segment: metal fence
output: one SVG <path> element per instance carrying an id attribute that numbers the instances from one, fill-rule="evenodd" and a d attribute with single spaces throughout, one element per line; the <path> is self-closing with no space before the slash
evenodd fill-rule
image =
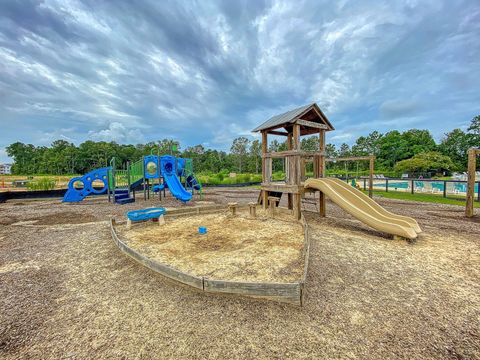
<path id="1" fill-rule="evenodd" d="M 423 179 L 388 178 L 379 178 L 377 177 L 373 179 L 373 191 L 398 192 L 407 192 L 413 194 L 431 194 L 448 198 L 462 200 L 466 200 L 467 185 L 467 181 L 457 180 L 445 180 Z M 350 183 L 353 179 L 364 191 L 368 190 L 368 178 L 363 177 L 359 178 L 349 178 L 341 178 Z M 474 189 L 475 197 L 474 195 L 475 201 L 480 201 L 480 181 L 476 181 Z"/>

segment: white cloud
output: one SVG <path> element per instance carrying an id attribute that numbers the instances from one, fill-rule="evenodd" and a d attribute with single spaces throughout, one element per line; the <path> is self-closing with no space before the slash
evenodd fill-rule
<path id="1" fill-rule="evenodd" d="M 114 141 L 120 143 L 130 143 L 134 144 L 141 143 L 145 141 L 144 135 L 142 133 L 139 129 L 130 129 L 126 127 L 121 123 L 117 122 L 112 122 L 107 129 L 103 129 L 98 131 L 90 131 L 89 136 L 92 140 L 99 141 Z"/>
<path id="2" fill-rule="evenodd" d="M 176 136 L 188 145 L 207 142 L 226 149 L 233 138 L 250 134 L 250 130 L 271 116 L 313 101 L 317 101 L 338 131 L 328 135 L 337 140 L 351 141 L 357 136 L 373 130 L 421 124 L 440 133 L 467 121 L 479 112 L 480 96 L 477 88 L 480 81 L 480 69 L 477 65 L 480 52 L 478 37 L 480 9 L 474 0 L 458 3 L 446 1 L 372 2 L 355 2 L 351 1 L 319 3 L 315 0 L 258 2 L 196 2 L 159 4 L 155 2 L 123 3 L 103 2 L 90 6 L 88 2 L 51 0 L 27 7 L 17 2 L 0 2 L 0 13 L 8 15 L 0 23 L 0 122 L 27 122 L 30 130 L 22 132 L 22 141 L 36 143 L 49 136 L 62 136 L 60 129 L 76 129 L 63 135 L 78 142 L 86 138 L 134 142 Z M 12 130 L 1 139 L 6 143 L 17 140 L 17 134 Z M 408 106 L 409 102 L 423 105 L 419 107 Z"/>
<path id="3" fill-rule="evenodd" d="M 0 163 L 11 163 L 12 161 L 12 159 L 8 157 L 6 150 L 7 149 L 1 148 L 0 149 Z"/>

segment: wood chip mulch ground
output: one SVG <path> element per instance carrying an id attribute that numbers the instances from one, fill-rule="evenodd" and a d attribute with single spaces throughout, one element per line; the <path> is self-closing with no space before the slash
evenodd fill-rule
<path id="1" fill-rule="evenodd" d="M 472 220 L 464 218 L 461 207 L 378 199 L 388 210 L 415 217 L 424 231 L 415 243 L 390 239 L 366 227 L 332 204 L 328 204 L 328 217 L 324 219 L 309 211 L 306 216 L 312 228 L 312 244 L 305 307 L 300 307 L 239 297 L 207 294 L 176 284 L 143 267 L 122 254 L 111 240 L 107 220 L 112 216 L 121 217 L 128 210 L 161 205 L 158 199 L 121 206 L 109 204 L 103 199 L 99 198 L 72 205 L 62 204 L 55 200 L 9 202 L 0 205 L 0 359 L 45 358 L 102 359 L 112 358 L 237 359 L 269 358 L 296 359 L 340 358 L 345 359 L 480 359 L 480 225 L 478 217 Z M 256 200 L 259 190 L 207 189 L 205 203 L 247 202 Z M 163 203 L 167 207 L 184 206 L 168 197 Z"/>

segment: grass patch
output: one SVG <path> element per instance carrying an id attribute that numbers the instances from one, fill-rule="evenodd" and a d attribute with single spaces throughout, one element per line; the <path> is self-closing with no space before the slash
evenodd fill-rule
<path id="1" fill-rule="evenodd" d="M 52 190 L 55 188 L 56 180 L 48 177 L 43 177 L 36 180 L 33 180 L 27 183 L 27 188 L 30 190 L 40 191 L 41 190 Z"/>
<path id="2" fill-rule="evenodd" d="M 405 192 L 395 192 L 391 191 L 387 192 L 383 191 L 374 191 L 374 195 L 386 198 L 413 201 L 444 204 L 461 206 L 464 207 L 467 200 L 463 197 L 458 197 L 454 195 L 449 195 L 449 197 L 445 198 L 441 195 L 428 194 L 422 193 L 417 193 L 413 194 Z M 480 202 L 474 201 L 474 208 L 480 208 Z M 364 192 L 368 194 L 368 191 Z"/>
<path id="3" fill-rule="evenodd" d="M 243 183 L 254 182 L 261 182 L 262 178 L 262 174 L 248 174 L 250 173 L 237 174 L 233 177 L 229 177 L 229 174 L 225 172 L 214 174 L 201 173 L 195 174 L 200 182 L 205 185 L 227 185 Z"/>

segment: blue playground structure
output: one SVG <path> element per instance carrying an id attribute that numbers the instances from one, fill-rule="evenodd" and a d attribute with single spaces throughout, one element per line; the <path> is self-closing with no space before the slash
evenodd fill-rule
<path id="1" fill-rule="evenodd" d="M 179 158 L 169 155 L 160 156 L 151 154 L 145 156 L 133 163 L 127 162 L 125 168 L 117 169 L 115 157 L 110 162 L 110 166 L 96 169 L 80 177 L 72 178 L 69 182 L 67 191 L 62 202 L 79 202 L 89 195 L 102 194 L 107 193 L 109 200 L 119 204 L 134 202 L 136 190 L 143 190 L 145 199 L 150 199 L 150 193 L 159 195 L 160 200 L 163 192 L 165 197 L 165 189 L 169 189 L 172 195 L 183 203 L 191 200 L 195 190 L 202 196 L 202 186 L 194 174 L 192 159 Z"/>
<path id="2" fill-rule="evenodd" d="M 102 194 L 106 192 L 108 187 L 108 173 L 110 169 L 109 167 L 105 167 L 96 169 L 80 177 L 72 178 L 69 182 L 67 191 L 64 197 L 64 202 L 78 202 L 82 200 L 87 196 L 91 194 Z M 104 184 L 102 189 L 95 188 L 92 182 L 100 180 Z M 75 183 L 79 185 L 78 187 L 75 187 Z"/>

